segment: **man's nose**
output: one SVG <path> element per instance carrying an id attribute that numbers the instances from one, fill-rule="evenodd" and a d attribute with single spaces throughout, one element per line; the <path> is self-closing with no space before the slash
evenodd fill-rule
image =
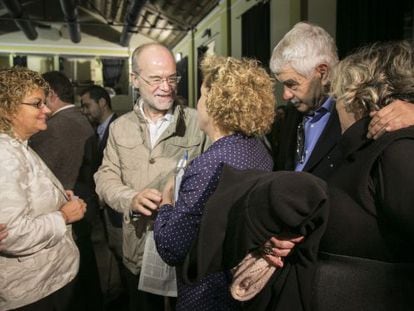
<path id="1" fill-rule="evenodd" d="M 163 79 L 160 85 L 160 89 L 165 90 L 163 91 L 168 91 L 172 89 L 172 85 L 170 83 L 169 84 L 167 79 Z"/>
<path id="2" fill-rule="evenodd" d="M 285 101 L 290 101 L 293 97 L 294 99 L 294 95 L 293 93 L 290 89 L 285 86 L 284 87 L 282 97 Z"/>

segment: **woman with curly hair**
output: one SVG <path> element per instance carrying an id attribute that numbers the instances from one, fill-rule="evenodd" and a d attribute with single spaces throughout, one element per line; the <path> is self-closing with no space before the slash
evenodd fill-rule
<path id="1" fill-rule="evenodd" d="M 201 90 L 201 96 L 197 104 L 199 126 L 213 142 L 209 149 L 189 164 L 182 179 L 178 199 L 175 203 L 168 188 L 164 191 L 160 210 L 155 223 L 154 232 L 158 252 L 165 262 L 178 268 L 179 273 L 193 242 L 196 238 L 205 205 L 208 199 L 214 192 L 218 184 L 224 164 L 240 170 L 253 169 L 272 171 L 272 158 L 258 136 L 265 134 L 270 128 L 274 118 L 275 104 L 272 81 L 264 69 L 260 67 L 256 61 L 244 59 L 240 60 L 231 57 L 209 56 L 203 60 L 201 67 L 204 78 Z M 206 276 L 198 282 L 191 284 L 186 283 L 178 272 L 178 287 L 177 310 L 237 310 L 240 306 L 231 298 L 228 286 L 231 282 L 230 271 L 220 271 Z"/>
<path id="2" fill-rule="evenodd" d="M 50 111 L 45 102 L 49 89 L 47 82 L 36 72 L 24 68 L 0 69 L 0 223 L 7 225 L 7 234 L 1 242 L 0 257 L 0 310 L 66 310 L 71 296 L 73 280 L 78 272 L 79 260 L 79 253 L 73 239 L 70 224 L 82 218 L 87 204 L 73 196 L 73 192 L 64 190 L 61 184 L 40 158 L 28 145 L 28 139 L 34 134 L 47 128 L 46 119 Z"/>
<path id="3" fill-rule="evenodd" d="M 336 310 L 340 311 L 355 310 L 375 311 L 388 310 L 414 310 L 414 301 L 412 297 L 414 290 L 414 186 L 413 178 L 414 164 L 414 127 L 410 127 L 385 134 L 376 140 L 366 138 L 367 129 L 371 119 L 370 112 L 380 109 L 397 99 L 414 103 L 414 47 L 407 42 L 390 42 L 376 44 L 366 47 L 342 60 L 334 71 L 332 82 L 332 94 L 337 100 L 337 109 L 343 133 L 339 146 L 345 155 L 344 163 L 339 167 L 328 181 L 330 188 L 331 204 L 328 225 L 320 244 L 319 267 L 315 282 L 313 310 L 321 311 Z"/>

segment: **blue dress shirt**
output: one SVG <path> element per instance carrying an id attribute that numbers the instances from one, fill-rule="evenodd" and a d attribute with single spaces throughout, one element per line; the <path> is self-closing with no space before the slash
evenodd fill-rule
<path id="1" fill-rule="evenodd" d="M 332 97 L 328 97 L 326 101 L 316 110 L 311 114 L 305 115 L 303 120 L 304 124 L 304 161 L 300 162 L 296 162 L 295 171 L 302 171 L 310 157 L 321 135 L 327 124 L 331 114 L 331 110 L 335 108 L 334 102 L 335 103 L 334 99 Z"/>
<path id="2" fill-rule="evenodd" d="M 237 169 L 257 169 L 271 172 L 272 166 L 272 159 L 265 147 L 257 138 L 252 138 L 239 134 L 234 134 L 219 139 L 210 146 L 207 151 L 192 161 L 185 172 L 180 188 L 178 199 L 174 207 L 170 205 L 163 205 L 160 209 L 154 227 L 154 234 L 158 252 L 165 262 L 171 265 L 180 267 L 183 263 L 190 250 L 192 243 L 196 239 L 203 212 L 204 207 L 208 199 L 214 192 L 219 182 L 223 165 L 227 164 Z M 229 291 L 229 285 L 231 281 L 231 274 L 227 271 L 211 274 L 194 284 L 184 284 L 179 274 L 177 275 L 178 283 L 178 294 L 176 310 L 195 310 L 199 311 L 208 310 L 239 310 L 239 304 L 231 298 Z"/>

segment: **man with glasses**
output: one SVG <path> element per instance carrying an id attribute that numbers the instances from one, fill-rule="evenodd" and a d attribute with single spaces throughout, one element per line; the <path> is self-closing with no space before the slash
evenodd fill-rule
<path id="1" fill-rule="evenodd" d="M 149 43 L 139 47 L 133 52 L 131 77 L 133 85 L 140 93 L 132 111 L 120 117 L 111 124 L 109 137 L 102 164 L 95 176 L 97 194 L 112 208 L 124 214 L 123 233 L 123 262 L 127 269 L 130 306 L 130 310 L 164 310 L 164 297 L 138 290 L 138 282 L 141 269 L 146 235 L 152 228 L 152 223 L 161 200 L 161 192 L 169 176 L 173 175 L 179 160 L 187 153 L 190 160 L 202 152 L 205 148 L 206 138 L 198 128 L 195 110 L 184 106 L 176 100 L 176 91 L 180 78 L 176 70 L 176 64 L 172 53 L 164 46 L 157 43 Z"/>

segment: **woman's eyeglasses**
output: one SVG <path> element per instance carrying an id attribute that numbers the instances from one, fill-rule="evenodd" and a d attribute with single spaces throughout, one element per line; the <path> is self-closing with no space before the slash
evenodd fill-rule
<path id="1" fill-rule="evenodd" d="M 34 107 L 38 109 L 41 109 L 45 107 L 46 105 L 46 103 L 42 101 L 40 101 L 36 103 L 21 103 L 21 104 L 30 106 Z"/>

